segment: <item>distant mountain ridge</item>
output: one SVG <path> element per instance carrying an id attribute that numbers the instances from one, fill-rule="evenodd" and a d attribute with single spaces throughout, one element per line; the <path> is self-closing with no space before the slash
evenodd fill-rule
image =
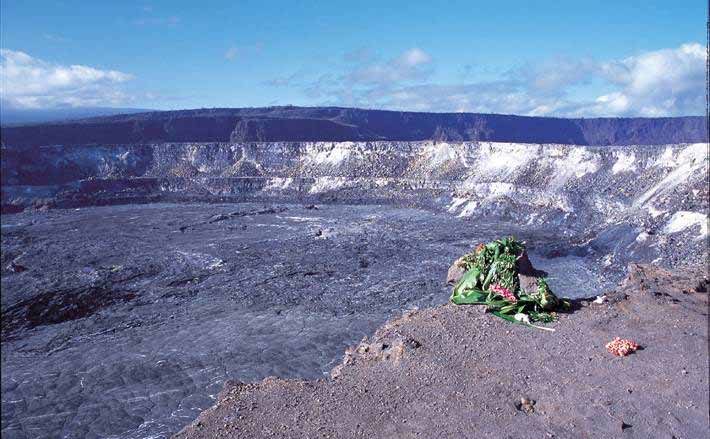
<path id="1" fill-rule="evenodd" d="M 4 126 L 0 134 L 4 146 L 22 147 L 58 144 L 71 145 L 94 144 L 134 144 L 176 142 L 267 142 L 296 141 L 480 141 L 590 145 L 640 145 L 708 142 L 708 123 L 704 116 L 649 118 L 580 118 L 574 119 L 474 113 L 437 113 L 407 112 L 334 107 L 287 107 L 223 108 L 149 112 L 98 117 L 76 120 L 19 126 Z"/>
<path id="2" fill-rule="evenodd" d="M 135 113 L 153 111 L 148 109 L 130 108 L 98 107 L 79 107 L 36 109 L 21 109 L 13 108 L 0 102 L 0 123 L 4 126 L 45 123 L 72 120 L 83 118 Z"/>

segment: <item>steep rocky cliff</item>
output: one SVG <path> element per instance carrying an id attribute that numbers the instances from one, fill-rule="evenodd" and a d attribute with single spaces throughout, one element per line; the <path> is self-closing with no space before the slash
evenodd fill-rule
<path id="1" fill-rule="evenodd" d="M 658 255 L 658 245 L 674 248 L 665 256 L 678 259 L 694 253 L 707 233 L 707 143 L 604 147 L 572 145 L 426 141 L 422 142 L 332 142 L 200 143 L 133 145 L 5 147 L 2 156 L 2 210 L 17 211 L 27 207 L 66 207 L 159 201 L 264 201 L 333 202 L 363 204 L 377 203 L 424 206 L 463 217 L 511 220 L 523 224 L 548 224 L 576 234 L 581 241 L 604 229 L 606 245 L 627 245 L 633 257 Z M 671 238 L 681 232 L 689 235 L 689 243 Z"/>
<path id="2" fill-rule="evenodd" d="M 558 143 L 584 145 L 613 145 L 658 144 L 708 141 L 707 124 L 704 117 L 647 118 L 612 118 L 568 119 L 491 114 L 402 112 L 331 107 L 266 107 L 268 108 L 207 109 L 155 112 L 103 117 L 58 123 L 2 128 L 2 140 L 4 145 L 29 146 L 60 144 L 94 144 L 182 142 L 319 141 L 365 141 L 386 140 L 407 141 L 430 140 L 515 142 L 530 143 Z"/>

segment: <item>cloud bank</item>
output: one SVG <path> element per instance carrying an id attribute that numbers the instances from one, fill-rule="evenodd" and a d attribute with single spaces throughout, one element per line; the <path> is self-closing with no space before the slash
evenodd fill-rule
<path id="1" fill-rule="evenodd" d="M 686 113 L 700 114 L 705 106 L 705 69 L 707 58 L 706 48 L 697 43 L 683 45 L 676 49 L 667 49 L 646 53 L 636 57 L 630 57 L 623 60 L 602 64 L 601 75 L 607 80 L 619 88 L 615 91 L 601 96 L 589 107 L 582 110 L 597 113 L 608 107 L 619 114 L 637 113 L 647 116 L 677 115 Z"/>
<path id="2" fill-rule="evenodd" d="M 413 47 L 391 57 L 380 57 L 373 51 L 366 48 L 347 53 L 335 69 L 325 73 L 305 67 L 286 75 L 264 81 L 263 86 L 287 88 L 301 92 L 309 104 L 421 111 L 494 113 L 572 117 L 620 116 L 672 116 L 705 114 L 705 68 L 707 57 L 706 48 L 698 43 L 688 43 L 677 47 L 645 52 L 622 59 L 600 61 L 588 58 L 561 57 L 525 63 L 493 76 L 487 71 L 488 80 L 461 79 L 447 83 L 437 80 L 437 60 L 423 48 Z M 138 100 L 155 101 L 159 97 L 151 93 L 139 95 L 125 93 L 122 86 L 134 77 L 124 72 L 100 69 L 83 65 L 62 65 L 50 63 L 19 51 L 0 49 L 0 100 L 4 106 L 15 108 L 37 108 L 134 105 Z M 246 55 L 261 53 L 262 43 L 228 47 L 223 55 L 226 61 L 244 60 Z M 486 66 L 464 66 L 468 78 Z"/>
<path id="3" fill-rule="evenodd" d="M 0 48 L 0 97 L 2 104 L 15 108 L 34 108 L 71 107 L 108 105 L 121 105 L 129 101 L 128 96 L 118 88 L 118 85 L 132 79 L 133 75 L 113 70 L 102 70 L 82 65 L 71 65 L 67 66 L 52 64 L 33 57 L 23 52 Z"/>
<path id="4" fill-rule="evenodd" d="M 698 43 L 688 43 L 675 48 L 652 51 L 622 59 L 599 62 L 591 59 L 556 58 L 535 63 L 528 63 L 503 73 L 495 80 L 443 84 L 434 81 L 435 58 L 420 48 L 412 48 L 389 60 L 377 61 L 366 49 L 346 54 L 344 67 L 340 73 L 323 75 L 309 80 L 298 74 L 273 79 L 265 83 L 275 86 L 300 87 L 307 97 L 320 100 L 321 104 L 424 111 L 505 113 L 512 114 L 578 117 L 611 116 L 670 116 L 703 114 L 705 110 L 705 76 L 706 48 Z M 579 93 L 586 88 L 587 93 Z"/>

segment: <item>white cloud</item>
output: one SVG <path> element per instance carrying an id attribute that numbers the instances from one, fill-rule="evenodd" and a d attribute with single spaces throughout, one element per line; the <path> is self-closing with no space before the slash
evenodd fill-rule
<path id="1" fill-rule="evenodd" d="M 412 48 L 405 51 L 398 56 L 385 62 L 370 62 L 358 65 L 354 69 L 345 75 L 345 80 L 353 84 L 377 84 L 381 85 L 401 82 L 421 80 L 426 79 L 432 72 L 431 68 L 432 57 L 421 49 L 417 48 Z"/>
<path id="2" fill-rule="evenodd" d="M 590 59 L 575 59 L 567 57 L 558 57 L 536 63 L 527 63 L 522 66 L 507 72 L 506 77 L 523 82 L 532 92 L 539 94 L 561 96 L 565 95 L 568 87 L 588 83 L 598 69 L 597 63 Z"/>
<path id="3" fill-rule="evenodd" d="M 401 55 L 397 61 L 397 64 L 412 67 L 422 64 L 425 64 L 431 62 L 431 57 L 427 53 L 422 50 L 418 48 L 413 48 L 406 51 Z"/>
<path id="4" fill-rule="evenodd" d="M 610 111 L 615 115 L 631 115 L 656 116 L 690 114 L 699 114 L 704 107 L 705 101 L 705 68 L 707 56 L 705 47 L 697 43 L 689 43 L 674 49 L 664 49 L 645 53 L 618 61 L 601 64 L 601 76 L 620 89 L 598 97 L 594 104 L 581 108 L 582 111 L 594 114 L 603 114 Z"/>
<path id="5" fill-rule="evenodd" d="M 486 112 L 531 115 L 566 116 L 670 116 L 703 114 L 705 106 L 705 48 L 697 43 L 689 43 L 676 48 L 651 51 L 623 59 L 600 62 L 587 58 L 558 58 L 525 64 L 501 74 L 495 80 L 446 84 L 430 82 L 434 66 L 432 57 L 419 48 L 412 48 L 385 62 L 373 61 L 371 56 L 346 56 L 348 63 L 344 72 L 327 81 L 320 79 L 287 84 L 293 86 L 300 86 L 308 97 L 322 99 L 317 103 L 406 110 Z"/>
<path id="6" fill-rule="evenodd" d="M 130 80 L 134 76 L 119 71 L 111 70 L 103 70 L 81 65 L 71 65 L 67 66 L 52 64 L 33 57 L 23 52 L 0 48 L 0 97 L 4 104 L 19 108 L 38 108 L 64 106 L 118 105 L 126 102 L 128 98 L 116 85 Z"/>
<path id="7" fill-rule="evenodd" d="M 230 60 L 230 61 L 235 59 L 239 53 L 239 49 L 236 47 L 232 47 L 228 48 L 224 55 L 225 60 Z"/>

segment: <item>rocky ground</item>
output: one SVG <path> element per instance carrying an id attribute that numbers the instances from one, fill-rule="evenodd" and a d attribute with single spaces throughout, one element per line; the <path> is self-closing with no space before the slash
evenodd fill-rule
<path id="1" fill-rule="evenodd" d="M 331 378 L 311 381 L 268 378 L 256 384 L 229 383 L 220 395 L 218 403 L 180 433 L 175 438 L 393 438 L 456 438 L 460 437 L 535 438 L 628 437 L 647 438 L 699 438 L 708 436 L 708 279 L 701 270 L 681 269 L 670 272 L 653 266 L 632 264 L 625 280 L 601 304 L 578 299 L 572 312 L 559 317 L 552 333 L 511 324 L 480 311 L 480 307 L 445 305 L 428 310 L 408 312 L 380 328 L 375 334 L 346 352 L 342 364 L 331 371 Z M 643 348 L 626 357 L 613 357 L 604 345 L 617 336 L 633 339 Z"/>
<path id="2" fill-rule="evenodd" d="M 425 208 L 469 219 L 479 224 L 508 223 L 533 230 L 555 228 L 569 232 L 579 243 L 598 247 L 609 265 L 625 267 L 629 262 L 646 261 L 669 267 L 690 262 L 701 263 L 707 227 L 708 198 L 707 193 L 708 152 L 706 143 L 656 145 L 610 146 L 480 142 L 388 142 L 164 143 L 142 144 L 101 143 L 92 145 L 71 144 L 31 147 L 4 144 L 0 164 L 2 213 L 17 213 L 25 210 L 168 202 L 194 203 L 257 202 L 269 203 L 387 205 Z"/>
<path id="3" fill-rule="evenodd" d="M 629 298 L 562 316 L 553 335 L 507 325 L 469 308 L 436 307 L 446 302 L 451 290 L 443 283 L 450 263 L 477 243 L 512 234 L 527 241 L 532 264 L 550 273 L 552 289 L 560 296 L 591 297 L 616 284 L 634 261 L 676 267 L 707 262 L 707 146 L 703 118 L 561 120 L 489 115 L 442 115 L 283 107 L 264 109 L 182 111 L 3 129 L 0 144 L 2 235 L 2 438 L 168 438 L 210 407 L 227 379 L 253 383 L 267 378 L 320 379 L 338 363 L 345 349 L 405 310 L 424 309 L 383 328 L 326 381 L 268 381 L 230 388 L 217 408 L 183 434 L 208 436 L 227 431 L 246 437 L 272 436 L 271 428 L 298 437 L 349 435 L 407 437 L 410 430 L 431 437 L 486 431 L 566 436 L 665 433 L 685 438 L 704 432 L 706 412 L 707 359 L 705 318 L 690 306 L 705 293 L 668 293 L 664 281 L 650 280 L 646 293 L 631 284 Z M 602 346 L 612 335 L 635 336 L 647 349 L 625 359 L 609 358 Z M 514 405 L 527 397 L 522 412 Z"/>
<path id="4" fill-rule="evenodd" d="M 621 275 L 598 262 L 607 252 L 606 247 L 570 245 L 575 234 L 555 228 L 532 228 L 504 222 L 475 222 L 431 211 L 383 206 L 220 204 L 153 204 L 31 211 L 2 217 L 2 438 L 165 438 L 177 432 L 210 406 L 226 379 L 254 382 L 269 376 L 312 379 L 321 377 L 339 361 L 345 348 L 373 332 L 388 319 L 406 309 L 431 307 L 445 302 L 450 292 L 444 281 L 450 262 L 479 242 L 512 233 L 528 241 L 533 262 L 553 274 L 552 285 L 560 295 L 580 297 L 601 290 Z"/>

